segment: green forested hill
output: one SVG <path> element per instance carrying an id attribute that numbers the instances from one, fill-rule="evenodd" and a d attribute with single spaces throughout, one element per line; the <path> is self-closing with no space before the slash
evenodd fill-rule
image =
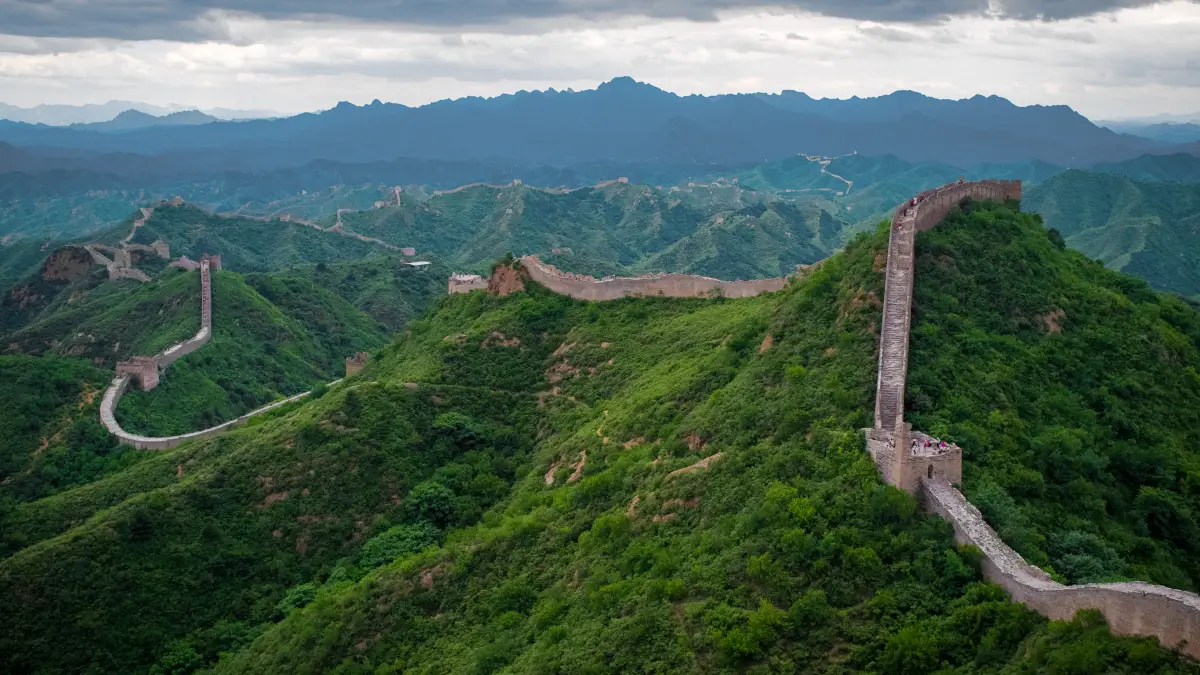
<path id="1" fill-rule="evenodd" d="M 130 448 L 119 448 L 98 422 L 100 401 L 112 373 L 79 359 L 48 356 L 0 355 L 0 407 L 0 439 L 0 515 L 15 502 L 33 500 L 116 471 L 131 464 L 145 455 Z M 0 535 L 0 549 L 8 545 L 12 531 L 2 531 Z"/>
<path id="2" fill-rule="evenodd" d="M 217 216 L 190 205 L 179 206 L 159 205 L 143 227 L 138 228 L 132 242 L 147 244 L 159 239 L 169 242 L 172 256 L 187 255 L 195 260 L 205 253 L 221 254 L 224 267 L 243 272 L 265 272 L 303 264 L 357 259 L 388 251 L 379 245 L 328 232 L 300 223 Z M 97 237 L 101 240 L 121 240 L 129 233 L 128 227 L 122 224 Z"/>
<path id="3" fill-rule="evenodd" d="M 870 422 L 886 230 L 879 229 L 780 293 L 744 300 L 631 299 L 585 304 L 537 288 L 502 299 L 479 293 L 447 297 L 375 358 L 363 374 L 246 429 L 162 453 L 94 483 L 12 509 L 0 524 L 20 548 L 0 562 L 0 659 L 13 672 L 178 673 L 393 673 L 582 672 L 1195 673 L 1197 669 L 1145 640 L 1114 639 L 1092 614 L 1068 624 L 1046 622 L 979 580 L 978 553 L 954 548 L 948 523 L 920 515 L 913 498 L 881 483 L 858 430 Z M 996 259 L 970 277 L 936 247 L 923 255 L 917 278 L 949 275 L 939 294 L 973 283 L 980 298 L 1030 291 L 1029 303 L 1065 303 L 1045 276 L 1092 263 L 1055 248 L 1031 220 L 1001 207 L 975 212 L 963 231 L 995 229 Z M 1159 317 L 1151 335 L 1187 368 L 1196 365 L 1188 310 L 1096 266 L 1096 276 L 1080 275 L 1078 293 L 1151 314 L 1155 302 L 1183 313 L 1178 322 Z M 1064 343 L 1059 361 L 1137 357 L 1124 348 L 1134 323 L 1103 340 Z M 966 303 L 958 309 L 977 336 L 1006 343 L 1010 313 Z M 1044 482 L 1059 500 L 1090 498 L 1077 479 L 1054 474 Z M 964 421 L 989 415 L 955 399 L 944 424 L 966 441 Z M 965 349 L 954 366 L 971 373 L 992 367 L 988 352 Z M 914 375 L 928 397 L 942 370 L 914 357 Z M 997 474 L 976 454 L 966 468 L 969 486 Z M 1001 423 L 1040 423 L 1037 409 L 1000 414 Z M 919 312 L 949 304 L 922 282 Z M 1193 390 L 1183 375 L 1160 385 L 1182 400 Z M 1167 552 L 1178 545 L 1152 527 L 1144 537 Z M 1159 413 L 1158 423 L 1182 439 L 1181 419 Z M 918 329 L 927 346 L 938 324 L 922 318 Z M 1076 327 L 1067 316 L 1062 339 Z"/>
<path id="4" fill-rule="evenodd" d="M 1027 191 L 1023 204 L 1025 209 L 1041 214 L 1046 225 L 1060 231 L 1070 246 L 1104 262 L 1108 267 L 1139 276 L 1157 288 L 1190 296 L 1200 295 L 1200 241 L 1196 237 L 1200 223 L 1200 183 L 1146 182 L 1115 174 L 1077 171 L 1069 171 Z"/>
<path id="5" fill-rule="evenodd" d="M 433 196 L 426 201 L 403 200 L 400 206 L 342 215 L 346 229 L 395 244 L 431 252 L 464 269 L 477 269 L 509 252 L 536 253 L 571 270 L 597 270 L 634 274 L 649 271 L 696 272 L 730 278 L 762 278 L 788 273 L 798 264 L 820 261 L 842 244 L 843 223 L 836 222 L 818 205 L 799 206 L 779 200 L 708 197 L 734 186 L 669 190 L 618 182 L 603 187 L 554 192 L 517 185 L 502 188 L 479 186 Z"/>
<path id="6" fill-rule="evenodd" d="M 341 374 L 345 356 L 384 344 L 387 329 L 334 293 L 300 277 L 279 278 L 222 271 L 213 274 L 213 342 L 171 366 L 158 388 L 150 392 L 130 391 L 118 407 L 118 420 L 132 432 L 160 435 L 196 430 L 232 418 L 282 396 L 298 393 Z M 21 315 L 0 334 L 8 352 L 82 359 L 111 373 L 116 361 L 132 356 L 152 354 L 194 335 L 200 324 L 199 274 L 170 268 L 150 283 L 96 281 L 88 278 L 64 286 L 32 315 Z"/>

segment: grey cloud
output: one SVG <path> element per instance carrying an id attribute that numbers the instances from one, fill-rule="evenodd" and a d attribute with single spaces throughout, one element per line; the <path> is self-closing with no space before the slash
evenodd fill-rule
<path id="1" fill-rule="evenodd" d="M 889 26 L 863 26 L 858 28 L 859 32 L 865 35 L 893 42 L 914 42 L 923 39 L 918 35 L 908 31 L 890 27 Z"/>
<path id="2" fill-rule="evenodd" d="M 1161 0 L 1001 0 L 1000 5 L 1002 15 L 1009 18 L 1024 19 L 1057 20 L 1093 15 L 1120 9 L 1141 7 L 1156 4 Z"/>
<path id="3" fill-rule="evenodd" d="M 362 0 L 334 2 L 327 0 L 55 0 L 0 0 L 0 34 L 48 37 L 93 37 L 134 40 L 155 39 L 178 40 L 231 40 L 230 29 L 213 12 L 247 13 L 270 19 L 332 19 L 392 24 L 410 24 L 442 29 L 509 25 L 519 29 L 522 22 L 571 18 L 588 21 L 624 18 L 715 20 L 720 12 L 738 10 L 804 11 L 845 18 L 882 22 L 935 22 L 952 16 L 989 14 L 989 0 Z M 1119 8 L 1151 4 L 1152 0 L 999 0 L 998 11 L 1002 17 L 1053 20 L 1090 15 Z"/>
<path id="4" fill-rule="evenodd" d="M 799 41 L 808 41 L 809 39 L 808 37 L 792 32 L 786 33 L 786 39 L 790 40 Z"/>

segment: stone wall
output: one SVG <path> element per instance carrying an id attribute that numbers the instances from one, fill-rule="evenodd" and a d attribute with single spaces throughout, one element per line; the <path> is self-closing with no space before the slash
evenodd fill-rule
<path id="1" fill-rule="evenodd" d="M 129 376 L 118 376 L 113 380 L 102 401 L 101 408 L 101 420 L 105 427 L 116 436 L 121 444 L 129 445 L 142 450 L 166 450 L 177 446 L 187 441 L 202 439 L 214 436 L 247 422 L 250 418 L 308 396 L 311 392 L 305 392 L 267 405 L 228 422 L 206 429 L 190 433 L 166 437 L 148 437 L 125 432 L 116 421 L 113 413 L 129 382 Z M 330 384 L 337 384 L 338 380 Z"/>
<path id="2" fill-rule="evenodd" d="M 156 357 L 135 356 L 126 361 L 118 362 L 116 366 L 117 377 L 128 376 L 132 379 L 136 379 L 143 391 L 149 391 L 155 388 L 159 381 L 159 365 Z"/>
<path id="3" fill-rule="evenodd" d="M 923 193 L 897 208 L 891 224 L 885 285 L 884 315 L 880 341 L 875 428 L 864 430 L 868 449 L 886 483 L 920 495 L 924 507 L 952 523 L 957 543 L 977 546 L 983 554 L 982 570 L 985 578 L 1005 588 L 1011 598 L 1052 619 L 1069 620 L 1081 609 L 1097 609 L 1104 615 L 1114 633 L 1156 637 L 1163 644 L 1200 658 L 1200 595 L 1140 582 L 1067 586 L 1055 582 L 1046 572 L 1027 563 L 1022 557 L 1004 543 L 954 485 L 961 482 L 961 450 L 955 447 L 945 452 L 911 452 L 910 440 L 926 438 L 903 420 L 914 273 L 913 246 L 916 232 L 933 228 L 966 197 L 981 199 L 1021 199 L 1020 181 L 983 181 L 976 183 L 956 183 Z"/>
<path id="4" fill-rule="evenodd" d="M 345 377 L 350 377 L 359 373 L 363 368 L 369 359 L 369 353 L 365 352 L 356 352 L 354 356 L 345 358 Z"/>
<path id="5" fill-rule="evenodd" d="M 467 293 L 473 290 L 487 290 L 488 286 L 488 280 L 480 275 L 455 273 L 451 275 L 448 284 L 448 294 L 463 293 Z"/>
<path id="6" fill-rule="evenodd" d="M 312 392 L 305 392 L 267 405 L 225 423 L 199 431 L 167 437 L 148 437 L 126 432 L 115 419 L 115 411 L 130 382 L 136 377 L 141 378 L 143 389 L 148 390 L 146 378 L 153 376 L 153 384 L 157 384 L 159 372 L 181 357 L 195 351 L 210 341 L 212 334 L 211 297 L 211 272 L 220 268 L 220 256 L 203 256 L 199 264 L 201 283 L 201 326 L 196 335 L 151 357 L 134 357 L 127 362 L 118 363 L 116 375 L 106 391 L 101 403 L 100 412 L 102 424 L 121 443 L 145 450 L 161 450 L 173 448 L 187 441 L 211 437 L 246 422 L 251 418 L 307 396 Z M 365 364 L 367 353 L 357 353 L 354 358 Z M 337 384 L 341 378 L 329 384 Z M 347 359 L 348 370 L 351 359 Z"/>
<path id="7" fill-rule="evenodd" d="M 913 254 L 916 232 L 931 229 L 965 198 L 986 199 L 1021 199 L 1021 181 L 986 180 L 975 182 L 954 183 L 918 194 L 912 201 L 900 205 L 894 213 L 891 225 L 885 286 L 885 298 L 878 371 L 875 428 L 896 430 L 897 424 L 902 423 L 907 369 L 914 267 Z"/>
<path id="8" fill-rule="evenodd" d="M 1191 656 L 1200 658 L 1200 595 L 1140 582 L 1133 582 L 1068 586 L 1057 583 L 1044 571 L 1029 564 L 1001 540 L 974 507 L 948 481 L 923 479 L 923 495 L 926 509 L 953 523 L 957 543 L 977 546 L 984 554 L 983 571 L 987 579 L 1005 588 L 1012 598 L 1051 619 L 1068 621 L 1081 609 L 1098 609 L 1104 616 L 1115 634 L 1154 636 L 1165 646 L 1178 649 Z"/>
<path id="9" fill-rule="evenodd" d="M 626 297 L 647 296 L 681 297 L 716 297 L 743 298 L 783 289 L 789 280 L 785 277 L 743 281 L 725 281 L 704 276 L 676 274 L 652 274 L 635 277 L 606 277 L 602 279 L 564 272 L 551 265 L 544 263 L 535 255 L 521 257 L 521 263 L 530 278 L 552 291 L 583 300 L 611 300 Z"/>

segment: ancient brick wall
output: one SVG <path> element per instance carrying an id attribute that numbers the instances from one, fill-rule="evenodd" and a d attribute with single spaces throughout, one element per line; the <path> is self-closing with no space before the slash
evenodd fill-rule
<path id="1" fill-rule="evenodd" d="M 704 276 L 676 274 L 653 274 L 636 277 L 607 277 L 602 279 L 564 272 L 551 265 L 542 262 L 536 255 L 521 257 L 521 264 L 530 277 L 552 291 L 583 300 L 610 300 L 634 296 L 693 297 L 716 297 L 743 298 L 783 289 L 787 284 L 787 277 L 742 281 L 725 281 Z"/>
<path id="2" fill-rule="evenodd" d="M 359 373 L 363 368 L 369 359 L 369 353 L 365 352 L 356 352 L 354 356 L 345 358 L 345 377 L 350 377 Z"/>
<path id="3" fill-rule="evenodd" d="M 141 378 L 143 389 L 149 389 L 145 383 L 150 371 L 144 369 L 152 367 L 154 381 L 157 385 L 158 372 L 179 358 L 196 350 L 210 341 L 212 333 L 211 298 L 211 272 L 220 269 L 220 256 L 204 256 L 199 264 L 201 283 L 201 329 L 190 339 L 175 345 L 152 357 L 135 357 L 118 365 L 116 374 L 101 402 L 100 413 L 102 423 L 109 432 L 118 438 L 119 442 L 142 450 L 160 450 L 173 448 L 184 442 L 215 436 L 235 426 L 243 424 L 251 418 L 307 396 L 312 392 L 306 392 L 272 403 L 250 412 L 238 418 L 210 428 L 190 433 L 166 437 L 148 437 L 126 432 L 115 419 L 115 411 L 130 382 L 136 377 Z M 354 358 L 362 363 L 366 361 L 367 353 L 357 353 Z M 348 369 L 351 359 L 347 359 Z M 329 384 L 337 384 L 341 379 Z"/>
<path id="4" fill-rule="evenodd" d="M 1200 658 L 1200 595 L 1140 582 L 1067 586 L 1055 582 L 1046 572 L 1031 565 L 1001 540 L 954 485 L 961 482 L 962 458 L 958 447 L 946 451 L 910 450 L 914 438 L 923 449 L 923 436 L 903 420 L 914 271 L 913 246 L 916 232 L 933 228 L 966 197 L 981 199 L 1021 199 L 1020 181 L 982 181 L 975 183 L 956 183 L 922 193 L 897 209 L 892 220 L 885 283 L 884 317 L 880 340 L 875 428 L 865 430 L 867 448 L 887 483 L 920 495 L 925 508 L 953 523 L 957 543 L 974 545 L 984 553 L 983 576 L 1005 588 L 1012 598 L 1051 619 L 1070 620 L 1079 609 L 1092 608 L 1102 612 L 1114 633 L 1153 636 L 1165 645 Z"/>
<path id="5" fill-rule="evenodd" d="M 126 375 L 137 380 L 142 391 L 149 391 L 155 388 L 159 381 L 159 364 L 156 357 L 134 356 L 128 360 L 116 363 L 116 372 L 118 376 Z"/>
<path id="6" fill-rule="evenodd" d="M 953 523 L 957 543 L 974 545 L 984 553 L 983 572 L 987 579 L 1005 588 L 1013 599 L 1052 619 L 1069 621 L 1079 609 L 1098 609 L 1104 616 L 1115 634 L 1154 636 L 1165 646 L 1179 649 L 1190 656 L 1200 657 L 1200 595 L 1140 582 L 1133 582 L 1068 586 L 1056 582 L 1044 571 L 1029 564 L 1002 541 L 961 493 L 945 480 L 923 480 L 922 494 L 926 509 Z"/>
<path id="7" fill-rule="evenodd" d="M 448 294 L 463 293 L 467 293 L 473 290 L 487 290 L 488 286 L 488 280 L 480 275 L 455 273 L 451 275 L 448 284 Z"/>

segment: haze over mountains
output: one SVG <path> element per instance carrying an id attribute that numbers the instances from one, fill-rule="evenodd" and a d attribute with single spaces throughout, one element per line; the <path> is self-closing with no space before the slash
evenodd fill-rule
<path id="1" fill-rule="evenodd" d="M 160 117 L 190 109 L 179 105 L 158 106 L 141 102 L 117 100 L 99 104 L 66 105 L 62 104 L 41 104 L 29 107 L 23 107 L 0 102 L 0 118 L 11 121 L 58 126 L 107 122 L 128 111 L 133 111 Z M 266 110 L 243 110 L 224 108 L 213 108 L 202 111 L 218 119 L 230 120 L 278 116 L 278 113 Z"/>
<path id="2" fill-rule="evenodd" d="M 815 99 L 798 92 L 712 96 L 679 96 L 623 76 L 587 91 L 527 91 L 495 97 L 445 100 L 418 107 L 376 102 L 361 107 L 344 102 L 329 110 L 278 119 L 133 129 L 117 136 L 95 127 L 52 127 L 10 122 L 0 123 L 0 142 L 25 147 L 26 156 L 8 155 L 6 170 L 84 169 L 124 174 L 150 171 L 181 176 L 218 171 L 275 169 L 322 159 L 353 163 L 416 159 L 563 166 L 602 162 L 672 164 L 720 167 L 750 164 L 804 153 L 834 156 L 855 152 L 866 155 L 892 154 L 909 161 L 937 161 L 961 166 L 1034 159 L 1072 168 L 1130 159 L 1143 154 L 1179 151 L 1171 143 L 1118 133 L 1099 127 L 1066 106 L 1017 106 L 1002 98 L 980 96 L 956 101 L 935 99 L 907 90 L 876 98 Z M 105 157 L 122 153 L 153 156 L 149 164 Z"/>

